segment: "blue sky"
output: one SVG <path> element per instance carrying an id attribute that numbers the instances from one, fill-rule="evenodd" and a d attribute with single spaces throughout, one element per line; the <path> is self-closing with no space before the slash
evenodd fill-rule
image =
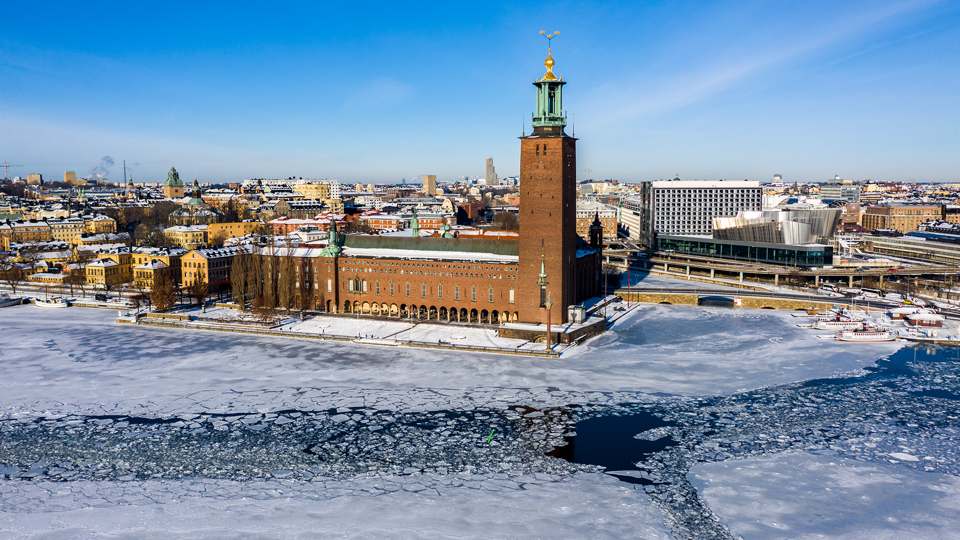
<path id="1" fill-rule="evenodd" d="M 59 3 L 17 2 L 4 7 L 5 28 L 0 37 L 0 159 L 23 165 L 10 174 L 42 173 L 46 179 L 60 179 L 64 170 L 86 171 L 108 155 L 116 161 L 109 177 L 120 180 L 119 165 L 125 159 L 136 181 L 161 181 L 172 164 L 187 178 L 198 176 L 202 182 L 230 182 L 255 177 L 318 177 L 350 182 L 392 182 L 435 173 L 441 182 L 483 173 L 485 157 L 493 157 L 500 176 L 519 173 L 519 137 L 535 101 L 533 82 L 542 72 L 547 43 L 538 30 L 561 31 L 553 46 L 556 70 L 567 82 L 564 107 L 575 118 L 580 175 L 632 182 L 670 177 L 768 180 L 777 172 L 789 181 L 821 181 L 836 174 L 849 179 L 960 181 L 960 1 L 786 2 L 782 0 L 746 2 L 372 3 L 309 3 L 276 7 L 266 3 Z"/>

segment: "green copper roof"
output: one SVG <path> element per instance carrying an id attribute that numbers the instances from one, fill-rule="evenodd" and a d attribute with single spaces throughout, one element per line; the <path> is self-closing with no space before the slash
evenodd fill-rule
<path id="1" fill-rule="evenodd" d="M 362 235 L 346 235 L 344 242 L 345 247 L 368 249 L 381 249 L 460 252 L 487 253 L 508 256 L 519 256 L 519 240 L 514 238 L 504 239 L 454 238 L 418 237 L 372 236 Z"/>
<path id="2" fill-rule="evenodd" d="M 175 187 L 180 187 L 184 186 L 183 182 L 180 180 L 179 175 L 175 168 L 171 167 L 167 178 L 163 184 L 164 186 Z"/>

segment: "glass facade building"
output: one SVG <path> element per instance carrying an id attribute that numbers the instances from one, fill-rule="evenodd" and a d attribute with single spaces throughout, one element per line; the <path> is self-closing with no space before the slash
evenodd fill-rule
<path id="1" fill-rule="evenodd" d="M 709 237 L 697 236 L 659 235 L 657 239 L 657 248 L 662 252 L 672 252 L 754 262 L 807 267 L 817 267 L 833 265 L 833 246 L 817 244 L 792 245 L 713 239 Z"/>

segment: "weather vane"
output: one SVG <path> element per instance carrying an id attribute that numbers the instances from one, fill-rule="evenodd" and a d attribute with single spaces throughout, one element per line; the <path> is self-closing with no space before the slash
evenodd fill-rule
<path id="1" fill-rule="evenodd" d="M 548 39 L 548 48 L 552 47 L 551 46 L 551 40 L 556 37 L 559 33 L 559 31 L 555 31 L 551 34 L 547 34 L 546 32 L 541 30 L 540 33 L 542 35 L 546 38 Z"/>

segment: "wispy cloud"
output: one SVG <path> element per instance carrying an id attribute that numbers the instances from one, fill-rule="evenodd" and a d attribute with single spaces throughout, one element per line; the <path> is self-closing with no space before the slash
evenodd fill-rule
<path id="1" fill-rule="evenodd" d="M 630 85 L 631 88 L 643 87 L 652 88 L 648 93 L 625 95 L 620 89 L 625 86 L 619 83 L 616 90 L 608 86 L 598 90 L 593 99 L 603 103 L 624 103 L 628 105 L 610 109 L 595 116 L 593 126 L 617 123 L 688 106 L 735 87 L 751 78 L 819 53 L 830 47 L 854 40 L 896 22 L 898 18 L 943 2 L 941 0 L 898 2 L 876 6 L 840 17 L 829 18 L 819 25 L 805 28 L 795 28 L 781 39 L 771 41 L 768 34 L 753 36 L 745 45 L 755 53 L 743 54 L 738 51 L 713 51 L 720 57 L 708 64 L 691 67 L 675 75 L 664 77 L 652 85 L 648 80 L 641 85 Z M 743 40 L 736 43 L 742 46 Z"/>

